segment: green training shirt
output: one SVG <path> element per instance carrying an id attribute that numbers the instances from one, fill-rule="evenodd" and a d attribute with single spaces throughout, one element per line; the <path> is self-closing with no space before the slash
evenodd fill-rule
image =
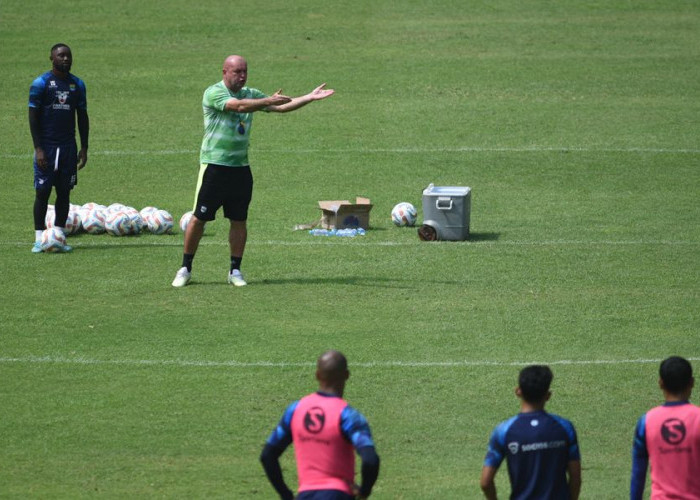
<path id="1" fill-rule="evenodd" d="M 203 96 L 204 134 L 200 154 L 200 164 L 215 164 L 235 167 L 248 165 L 248 147 L 252 123 L 253 113 L 238 113 L 225 110 L 225 104 L 230 98 L 243 99 L 257 99 L 264 98 L 268 96 L 257 89 L 246 87 L 235 93 L 228 89 L 222 80 L 206 89 Z"/>

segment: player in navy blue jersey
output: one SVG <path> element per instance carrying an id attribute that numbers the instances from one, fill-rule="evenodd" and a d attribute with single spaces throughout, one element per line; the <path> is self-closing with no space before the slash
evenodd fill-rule
<path id="1" fill-rule="evenodd" d="M 77 182 L 77 171 L 85 166 L 88 156 L 89 120 L 87 110 L 86 90 L 84 82 L 70 72 L 72 64 L 72 51 L 66 44 L 56 44 L 51 48 L 50 57 L 52 69 L 36 78 L 31 84 L 29 96 L 29 122 L 34 148 L 34 186 L 36 193 L 33 211 L 35 231 L 35 242 L 31 252 L 38 253 L 42 251 L 39 241 L 42 232 L 46 227 L 45 219 L 50 195 L 53 187 L 56 192 L 55 211 L 55 226 L 63 230 L 70 209 L 70 192 Z M 78 150 L 75 135 L 76 117 L 82 147 Z M 62 251 L 71 251 L 70 247 L 66 244 Z"/>
<path id="2" fill-rule="evenodd" d="M 516 395 L 522 400 L 519 414 L 499 424 L 492 433 L 480 480 L 481 488 L 488 499 L 497 499 L 494 477 L 504 458 L 507 462 L 511 489 L 510 499 L 578 499 L 581 486 L 581 475 L 580 456 L 575 429 L 571 422 L 559 416 L 547 413 L 544 408 L 551 395 L 549 389 L 553 376 L 549 367 L 541 365 L 532 365 L 521 370 Z"/>

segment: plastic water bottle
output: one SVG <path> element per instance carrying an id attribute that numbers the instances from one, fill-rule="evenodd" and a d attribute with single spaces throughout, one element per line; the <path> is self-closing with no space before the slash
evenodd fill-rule
<path id="1" fill-rule="evenodd" d="M 309 234 L 315 236 L 328 236 L 328 230 L 324 229 L 313 229 L 309 231 Z"/>
<path id="2" fill-rule="evenodd" d="M 357 234 L 357 230 L 348 228 L 349 229 L 342 229 L 338 231 L 337 231 L 336 235 L 338 236 L 345 237 L 355 237 Z"/>

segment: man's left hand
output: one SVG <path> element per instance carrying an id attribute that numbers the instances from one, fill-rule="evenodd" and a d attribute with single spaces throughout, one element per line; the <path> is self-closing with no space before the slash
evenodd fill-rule
<path id="1" fill-rule="evenodd" d="M 330 96 L 334 94 L 334 89 L 325 89 L 326 82 L 320 85 L 310 93 L 307 95 L 313 100 L 318 100 L 323 99 Z"/>
<path id="2" fill-rule="evenodd" d="M 88 156 L 87 149 L 81 149 L 78 154 L 78 162 L 77 166 L 78 170 L 82 169 L 86 164 L 88 159 Z"/>

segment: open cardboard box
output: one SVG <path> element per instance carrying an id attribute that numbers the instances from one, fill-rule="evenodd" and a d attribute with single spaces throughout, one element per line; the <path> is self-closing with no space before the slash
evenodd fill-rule
<path id="1" fill-rule="evenodd" d="M 321 223 L 321 227 L 327 229 L 361 228 L 368 229 L 369 225 L 369 216 L 372 206 L 373 206 L 368 198 L 356 197 L 355 203 L 345 200 L 319 201 L 319 207 L 322 212 Z"/>

